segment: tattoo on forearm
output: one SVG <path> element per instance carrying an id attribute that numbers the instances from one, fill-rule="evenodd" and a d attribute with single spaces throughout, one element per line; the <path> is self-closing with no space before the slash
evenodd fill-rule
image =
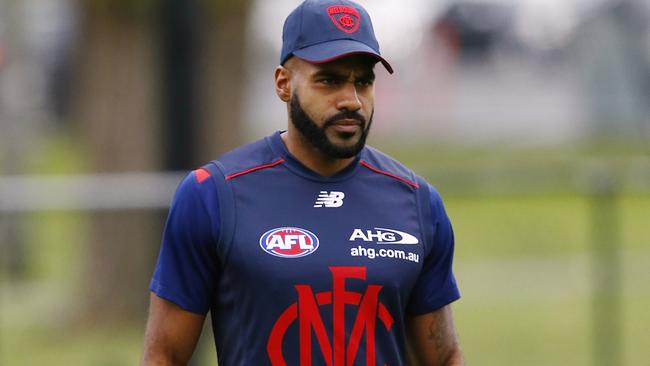
<path id="1" fill-rule="evenodd" d="M 440 348 L 444 346 L 445 334 L 447 331 L 448 325 L 446 320 L 444 316 L 433 316 L 430 323 L 428 328 L 429 332 L 428 335 L 428 339 L 434 341 L 437 348 Z"/>
<path id="2" fill-rule="evenodd" d="M 455 365 L 462 365 L 462 360 L 457 353 L 457 341 L 454 328 L 453 323 L 445 314 L 432 314 L 427 326 L 427 337 L 435 350 L 436 365 L 449 365 L 453 363 Z"/>

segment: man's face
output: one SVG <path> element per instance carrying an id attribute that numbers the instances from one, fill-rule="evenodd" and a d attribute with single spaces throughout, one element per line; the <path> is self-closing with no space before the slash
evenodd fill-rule
<path id="1" fill-rule="evenodd" d="M 340 159 L 353 157 L 363 148 L 371 125 L 374 108 L 374 59 L 364 56 L 355 56 L 319 65 L 314 65 L 298 59 L 292 60 L 290 67 L 293 74 L 292 82 L 293 92 L 291 96 L 289 114 L 293 125 L 306 141 L 328 157 Z"/>

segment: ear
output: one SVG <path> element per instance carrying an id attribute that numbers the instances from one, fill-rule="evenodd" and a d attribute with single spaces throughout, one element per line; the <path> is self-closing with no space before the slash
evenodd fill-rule
<path id="1" fill-rule="evenodd" d="M 288 103 L 291 98 L 291 71 L 287 68 L 283 66 L 278 66 L 275 70 L 275 85 L 276 93 L 281 100 Z"/>

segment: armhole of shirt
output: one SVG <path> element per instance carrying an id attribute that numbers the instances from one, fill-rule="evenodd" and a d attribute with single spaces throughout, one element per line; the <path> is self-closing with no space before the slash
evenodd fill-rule
<path id="1" fill-rule="evenodd" d="M 213 161 L 202 167 L 210 172 L 211 178 L 216 188 L 219 207 L 220 230 L 217 240 L 217 250 L 221 259 L 225 264 L 235 231 L 236 222 L 235 205 L 234 196 L 231 185 L 225 178 L 225 170 L 222 164 L 217 161 Z"/>
<path id="2" fill-rule="evenodd" d="M 428 183 L 418 175 L 417 180 L 419 187 L 416 191 L 416 196 L 418 209 L 419 223 L 425 246 L 425 251 L 424 254 L 426 258 L 432 249 L 434 240 L 434 224 L 431 203 L 431 194 Z"/>

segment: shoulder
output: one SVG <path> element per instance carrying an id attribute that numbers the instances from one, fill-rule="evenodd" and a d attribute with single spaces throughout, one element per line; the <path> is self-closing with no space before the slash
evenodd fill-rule
<path id="1" fill-rule="evenodd" d="M 254 142 L 243 145 L 222 155 L 213 161 L 219 168 L 227 179 L 250 171 L 267 167 L 279 164 L 284 161 L 282 156 L 271 148 L 270 137 L 265 137 Z"/>
<path id="2" fill-rule="evenodd" d="M 435 216 L 444 215 L 445 211 L 443 200 L 440 194 L 436 188 L 412 170 L 394 158 L 379 150 L 370 146 L 366 146 L 361 155 L 360 164 L 371 170 L 373 170 L 379 173 L 391 176 L 419 190 L 423 190 L 424 196 L 428 196 L 432 212 Z"/>
<path id="3" fill-rule="evenodd" d="M 432 185 L 428 183 L 427 182 L 427 186 L 429 193 L 432 208 L 436 209 L 437 210 L 442 209 L 440 208 L 444 209 L 443 200 L 441 195 L 437 189 L 437 188 Z"/>
<path id="4" fill-rule="evenodd" d="M 198 202 L 202 197 L 205 192 L 211 185 L 206 183 L 207 178 L 209 177 L 209 173 L 202 169 L 197 169 L 186 174 L 178 186 L 174 197 L 174 201 L 193 201 Z"/>
<path id="5" fill-rule="evenodd" d="M 377 149 L 367 145 L 363 150 L 360 156 L 360 164 L 370 170 L 382 174 L 395 178 L 409 185 L 414 188 L 418 189 L 422 186 L 428 185 L 424 179 L 420 177 L 412 170 L 394 158 L 384 153 Z"/>
<path id="6" fill-rule="evenodd" d="M 188 173 L 179 184 L 173 199 L 171 207 L 174 212 L 174 210 L 193 211 L 199 213 L 206 213 L 210 216 L 217 216 L 216 207 L 213 203 L 215 200 L 217 193 L 214 185 L 209 178 L 211 174 L 205 168 L 200 168 Z"/>

